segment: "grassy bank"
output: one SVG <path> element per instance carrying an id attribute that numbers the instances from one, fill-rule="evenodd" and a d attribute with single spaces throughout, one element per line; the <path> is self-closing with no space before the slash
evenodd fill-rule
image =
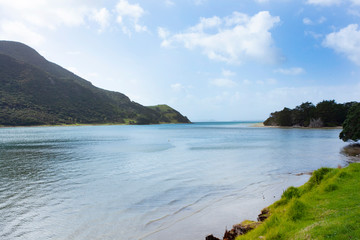
<path id="1" fill-rule="evenodd" d="M 313 175 L 306 184 L 298 188 L 291 187 L 284 192 L 281 199 L 269 207 L 271 216 L 254 230 L 236 238 L 237 240 L 250 239 L 339 239 L 360 239 L 360 229 L 359 225 L 360 219 L 360 163 L 354 163 L 343 169 L 336 169 L 322 168 L 314 172 Z"/>

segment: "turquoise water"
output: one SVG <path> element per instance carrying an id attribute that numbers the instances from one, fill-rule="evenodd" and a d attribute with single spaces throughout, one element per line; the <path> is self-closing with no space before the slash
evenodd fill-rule
<path id="1" fill-rule="evenodd" d="M 339 153 L 344 144 L 338 137 L 340 130 L 257 128 L 248 123 L 199 123 L 188 125 L 114 126 L 0 128 L 0 240 L 25 239 L 71 239 L 82 240 L 105 239 L 132 240 L 136 239 L 157 240 L 203 239 L 208 234 L 222 235 L 225 229 L 246 218 L 255 219 L 260 210 L 280 197 L 283 190 L 290 185 L 301 185 L 308 179 L 308 175 L 296 176 L 297 173 L 308 172 L 321 167 L 333 167 L 346 164 L 346 158 Z"/>

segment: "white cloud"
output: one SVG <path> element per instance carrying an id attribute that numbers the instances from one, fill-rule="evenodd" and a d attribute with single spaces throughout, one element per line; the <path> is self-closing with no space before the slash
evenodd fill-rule
<path id="1" fill-rule="evenodd" d="M 214 79 L 210 81 L 210 84 L 218 87 L 226 87 L 230 88 L 235 86 L 237 85 L 236 82 L 233 81 L 229 79 L 223 78 L 217 78 L 219 79 Z"/>
<path id="2" fill-rule="evenodd" d="M 316 33 L 312 31 L 306 31 L 304 32 L 305 36 L 312 36 L 314 39 L 318 39 L 323 37 L 323 35 L 321 34 Z"/>
<path id="3" fill-rule="evenodd" d="M 174 6 L 175 4 L 173 1 L 169 0 L 165 0 L 165 2 L 164 2 L 166 6 Z"/>
<path id="4" fill-rule="evenodd" d="M 91 9 L 85 5 L 83 5 L 74 0 L 71 0 L 63 2 L 57 2 L 41 0 L 32 0 L 34 1 L 20 0 L 14 1 L 0 0 L 0 19 L 12 20 L 16 20 L 33 26 L 40 27 L 45 27 L 50 29 L 54 29 L 60 25 L 73 26 L 78 26 L 84 24 L 85 18 L 89 13 Z"/>
<path id="5" fill-rule="evenodd" d="M 170 35 L 170 32 L 166 29 L 161 27 L 158 27 L 157 32 L 158 32 L 158 36 L 163 40 L 161 44 L 162 47 L 167 47 L 171 44 L 170 43 L 167 39 Z"/>
<path id="6" fill-rule="evenodd" d="M 304 24 L 307 25 L 321 24 L 325 22 L 327 20 L 326 18 L 322 16 L 323 17 L 321 17 L 316 21 L 314 21 L 308 18 L 304 18 L 303 21 Z"/>
<path id="7" fill-rule="evenodd" d="M 12 21 L 2 21 L 0 24 L 0 38 L 10 40 L 24 42 L 30 45 L 34 45 L 37 46 L 43 43 L 45 39 L 44 38 L 43 36 L 39 34 L 35 31 L 28 27 L 24 24 L 20 22 Z"/>
<path id="8" fill-rule="evenodd" d="M 297 67 L 293 67 L 295 68 L 287 68 L 289 69 L 280 68 L 273 71 L 276 73 L 280 73 L 286 75 L 296 75 L 303 74 L 305 72 L 303 68 Z"/>
<path id="9" fill-rule="evenodd" d="M 248 23 L 250 21 L 250 17 L 246 14 L 238 12 L 233 12 L 232 15 L 228 16 L 224 18 L 225 22 L 225 25 L 228 26 L 239 25 Z"/>
<path id="10" fill-rule="evenodd" d="M 276 79 L 272 78 L 267 78 L 269 79 L 261 80 L 256 80 L 255 82 L 256 84 L 262 86 L 275 85 L 279 82 Z M 252 84 L 252 82 L 248 80 L 244 80 L 243 83 L 244 85 L 248 85 Z"/>
<path id="11" fill-rule="evenodd" d="M 147 27 L 144 25 L 139 24 L 139 19 L 143 16 L 145 12 L 143 8 L 138 4 L 131 4 L 126 0 L 121 0 L 116 4 L 117 21 L 122 27 L 123 32 L 126 34 L 131 35 L 132 29 L 136 31 L 136 32 L 140 32 L 147 31 Z"/>
<path id="12" fill-rule="evenodd" d="M 320 24 L 324 23 L 327 19 L 323 16 L 319 18 L 318 23 Z"/>
<path id="13" fill-rule="evenodd" d="M 360 5 L 360 0 L 351 0 L 352 4 L 356 5 Z"/>
<path id="14" fill-rule="evenodd" d="M 17 1 L 0 0 L 0 12 L 1 38 L 4 39 L 15 40 L 34 45 L 34 44 L 39 45 L 46 40 L 45 36 L 47 31 L 54 31 L 61 27 L 78 27 L 84 25 L 88 25 L 92 22 L 96 22 L 100 27 L 100 31 L 104 30 L 109 24 L 110 12 L 105 8 L 98 8 L 94 3 L 75 0 L 52 1 L 40 0 L 34 0 L 30 1 L 26 0 L 15 0 Z M 18 26 L 10 28 L 9 25 Z"/>
<path id="15" fill-rule="evenodd" d="M 158 27 L 158 36 L 162 39 L 166 39 L 170 34 L 170 32 L 164 28 L 160 27 Z"/>
<path id="16" fill-rule="evenodd" d="M 223 69 L 222 71 L 222 75 L 225 77 L 235 76 L 236 74 L 236 73 L 229 70 L 227 70 Z"/>
<path id="17" fill-rule="evenodd" d="M 105 8 L 102 8 L 98 10 L 93 10 L 93 14 L 92 19 L 97 22 L 100 26 L 99 32 L 101 32 L 109 26 L 110 22 L 111 15 L 109 11 Z"/>
<path id="18" fill-rule="evenodd" d="M 351 24 L 346 27 L 336 32 L 331 33 L 326 36 L 322 44 L 326 47 L 334 49 L 337 52 L 345 55 L 349 59 L 356 64 L 360 66 L 360 31 L 357 24 Z"/>
<path id="19" fill-rule="evenodd" d="M 309 4 L 323 6 L 328 6 L 337 5 L 341 3 L 343 1 L 339 0 L 307 0 L 308 5 Z"/>
<path id="20" fill-rule="evenodd" d="M 278 60 L 278 54 L 273 42 L 272 36 L 270 31 L 276 24 L 280 22 L 280 18 L 271 16 L 269 12 L 265 11 L 250 17 L 245 14 L 235 12 L 230 16 L 223 18 L 216 17 L 208 18 L 201 18 L 199 24 L 192 27 L 182 33 L 171 35 L 163 39 L 162 46 L 172 46 L 176 44 L 180 44 L 190 50 L 199 48 L 209 59 L 227 62 L 228 63 L 240 63 L 250 59 L 262 62 L 273 63 Z"/>
<path id="21" fill-rule="evenodd" d="M 246 79 L 241 82 L 245 85 L 251 85 L 252 82 L 250 80 Z"/>
<path id="22" fill-rule="evenodd" d="M 176 84 L 172 84 L 171 87 L 174 91 L 180 91 L 184 89 L 184 86 L 180 83 L 174 83 Z"/>
<path id="23" fill-rule="evenodd" d="M 99 33 L 103 31 L 110 25 L 112 12 L 108 9 L 104 7 L 100 7 L 93 1 L 64 0 L 60 1 L 34 0 L 30 1 L 26 0 L 15 0 L 17 1 L 0 0 L 0 21 L 18 21 L 30 28 L 35 29 L 35 27 L 38 34 L 44 29 L 56 30 L 59 26 L 75 27 L 83 25 L 88 25 L 92 22 L 98 23 L 99 29 Z M 140 24 L 140 18 L 146 13 L 139 4 L 131 4 L 126 0 L 119 0 L 114 8 L 113 12 L 116 13 L 117 21 L 121 26 L 123 31 L 129 34 L 133 31 L 139 32 L 148 31 L 145 25 Z"/>
<path id="24" fill-rule="evenodd" d="M 278 81 L 277 80 L 273 78 L 270 78 L 266 80 L 266 83 L 270 85 L 274 85 L 277 84 Z"/>
<path id="25" fill-rule="evenodd" d="M 312 20 L 308 18 L 304 18 L 303 21 L 304 24 L 307 25 L 312 25 L 313 24 Z"/>
<path id="26" fill-rule="evenodd" d="M 189 31 L 193 32 L 200 31 L 198 32 L 202 32 L 205 30 L 218 27 L 221 25 L 222 21 L 219 17 L 215 16 L 214 17 L 208 18 L 200 18 L 200 22 L 196 25 L 195 26 L 190 28 Z"/>
<path id="27" fill-rule="evenodd" d="M 194 4 L 197 5 L 201 5 L 205 3 L 206 3 L 207 0 L 194 0 Z"/>

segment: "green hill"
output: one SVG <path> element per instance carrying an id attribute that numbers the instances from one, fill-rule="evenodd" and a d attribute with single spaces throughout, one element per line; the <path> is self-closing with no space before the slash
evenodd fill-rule
<path id="1" fill-rule="evenodd" d="M 156 106 L 149 106 L 150 109 L 154 110 L 160 114 L 160 118 L 159 119 L 160 123 L 169 123 L 188 122 L 189 120 L 177 111 L 167 105 L 158 105 Z"/>
<path id="2" fill-rule="evenodd" d="M 132 101 L 125 95 L 121 93 L 109 91 L 95 87 L 89 82 L 84 79 L 57 65 L 48 61 L 33 49 L 21 43 L 6 41 L 0 41 L 0 125 L 9 126 L 44 125 L 71 124 L 94 124 L 117 123 L 146 124 L 169 123 L 189 123 L 190 121 L 178 112 L 167 106 L 168 111 L 172 111 L 174 115 L 170 118 L 164 117 L 163 112 L 151 107 L 146 107 Z"/>

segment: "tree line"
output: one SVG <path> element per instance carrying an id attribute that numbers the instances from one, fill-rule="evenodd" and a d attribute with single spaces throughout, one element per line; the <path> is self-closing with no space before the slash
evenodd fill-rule
<path id="1" fill-rule="evenodd" d="M 282 110 L 271 113 L 269 118 L 264 121 L 264 126 L 287 126 L 310 127 L 314 128 L 321 127 L 331 127 L 342 126 L 351 107 L 357 104 L 357 102 L 349 102 L 342 104 L 336 103 L 335 100 L 325 100 L 315 105 L 313 103 L 309 102 L 302 103 L 301 105 L 297 106 L 293 109 L 286 108 L 286 107 Z"/>

